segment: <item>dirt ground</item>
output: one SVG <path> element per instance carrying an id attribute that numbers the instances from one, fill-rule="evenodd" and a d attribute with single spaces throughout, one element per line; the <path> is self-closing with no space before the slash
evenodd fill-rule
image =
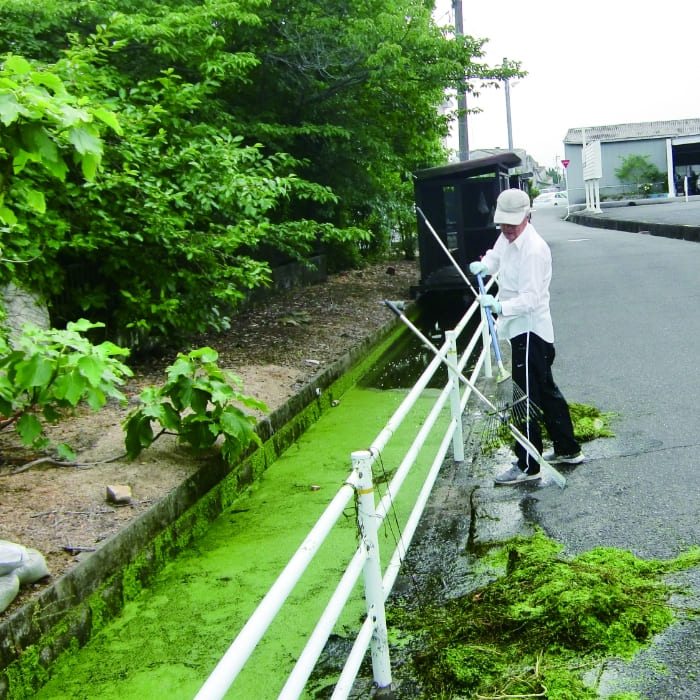
<path id="1" fill-rule="evenodd" d="M 131 365 L 135 373 L 125 390 L 130 402 L 126 407 L 112 401 L 95 414 L 88 408 L 46 430 L 54 443 L 67 443 L 77 452 L 79 467 L 60 467 L 44 462 L 27 468 L 27 463 L 40 456 L 25 453 L 13 433 L 0 434 L 0 538 L 41 551 L 52 576 L 24 589 L 0 618 L 9 614 L 99 546 L 102 541 L 113 535 L 196 470 L 202 460 L 170 437 L 161 438 L 132 462 L 125 458 L 123 422 L 136 405 L 142 387 L 165 383 L 165 369 L 176 356 L 154 358 L 141 366 Z M 273 411 L 316 375 L 393 317 L 383 300 L 410 300 L 410 287 L 420 279 L 416 261 L 397 260 L 330 276 L 326 282 L 280 294 L 235 318 L 231 329 L 224 334 L 199 337 L 191 343 L 191 348 L 209 346 L 219 351 L 219 366 L 242 378 L 244 393 L 262 400 Z M 129 486 L 132 500 L 126 505 L 116 505 L 106 499 L 108 486 Z"/>

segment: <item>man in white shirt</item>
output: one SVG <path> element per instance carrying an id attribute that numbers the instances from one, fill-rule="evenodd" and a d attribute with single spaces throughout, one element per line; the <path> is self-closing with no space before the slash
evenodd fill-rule
<path id="1" fill-rule="evenodd" d="M 498 314 L 497 327 L 498 336 L 510 339 L 512 354 L 512 379 L 540 411 L 554 448 L 554 453 L 544 457 L 551 462 L 577 464 L 585 459 L 575 438 L 567 402 L 554 382 L 551 367 L 555 356 L 553 327 L 549 305 L 549 291 L 552 269 L 550 248 L 529 221 L 530 207 L 529 195 L 520 189 L 509 189 L 499 194 L 494 219 L 501 232 L 492 249 L 487 250 L 481 260 L 470 263 L 471 274 L 499 274 L 499 300 L 488 294 L 480 295 L 480 303 Z M 539 465 L 520 444 L 516 443 L 517 464 L 495 478 L 496 484 L 513 484 L 540 478 Z M 537 416 L 532 414 L 523 426 L 515 424 L 542 453 L 542 436 Z"/>

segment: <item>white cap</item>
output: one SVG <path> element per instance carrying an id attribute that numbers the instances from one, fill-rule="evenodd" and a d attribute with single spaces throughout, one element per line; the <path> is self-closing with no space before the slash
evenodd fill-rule
<path id="1" fill-rule="evenodd" d="M 494 219 L 494 224 L 506 224 L 517 225 L 521 223 L 530 212 L 530 200 L 529 196 L 525 191 L 518 189 L 507 189 L 500 193 L 497 200 L 497 204 Z"/>

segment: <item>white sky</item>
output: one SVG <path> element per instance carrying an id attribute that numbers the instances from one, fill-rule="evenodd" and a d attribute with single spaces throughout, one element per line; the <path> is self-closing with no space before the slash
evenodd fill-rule
<path id="1" fill-rule="evenodd" d="M 662 120 L 700 118 L 700 50 L 697 39 L 700 22 L 700 3 L 684 0 L 657 2 L 634 0 L 540 0 L 534 3 L 523 0 L 462 0 L 464 34 L 486 39 L 484 61 L 493 67 L 506 58 L 520 61 L 528 76 L 510 83 L 511 122 L 514 148 L 524 148 L 541 166 L 552 167 L 564 156 L 563 140 L 569 128 Z M 508 147 L 505 90 L 485 89 L 478 98 L 468 97 L 468 107 L 480 107 L 484 112 L 468 117 L 469 149 Z M 436 0 L 436 23 L 454 25 L 453 0 Z M 455 128 L 454 149 L 458 148 Z"/>

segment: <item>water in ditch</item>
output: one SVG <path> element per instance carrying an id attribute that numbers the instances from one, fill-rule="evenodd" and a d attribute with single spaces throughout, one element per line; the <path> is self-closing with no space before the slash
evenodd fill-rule
<path id="1" fill-rule="evenodd" d="M 337 407 L 325 414 L 183 554 L 171 562 L 159 575 L 154 585 L 125 607 L 123 614 L 56 669 L 55 675 L 35 697 L 41 699 L 140 699 L 148 697 L 192 698 L 350 473 L 350 453 L 369 447 L 431 358 L 407 333 L 399 352 L 394 348 L 359 385 L 342 396 Z M 357 544 L 353 504 L 322 549 L 228 693 L 227 698 L 276 698 Z M 445 412 L 441 430 L 434 430 L 421 449 L 416 467 L 402 489 L 397 505 L 379 535 L 385 565 L 409 513 L 413 497 L 423 482 L 448 417 Z M 381 455 L 375 477 L 380 497 L 437 396 L 438 388 L 428 389 Z M 354 638 L 365 610 L 359 583 L 335 630 L 337 636 Z M 420 324 L 439 346 L 441 330 L 430 315 Z M 333 685 L 335 679 L 315 679 L 315 689 Z M 311 684 L 307 698 L 315 695 Z"/>

